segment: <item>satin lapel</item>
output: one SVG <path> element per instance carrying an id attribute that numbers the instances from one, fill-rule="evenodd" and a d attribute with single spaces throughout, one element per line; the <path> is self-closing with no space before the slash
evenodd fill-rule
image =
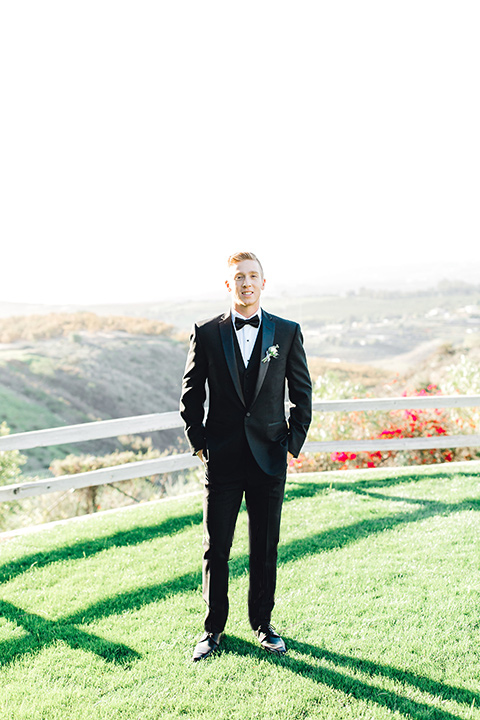
<path id="1" fill-rule="evenodd" d="M 233 335 L 233 331 L 230 312 L 224 316 L 224 318 L 220 321 L 219 328 L 223 347 L 228 367 L 230 373 L 236 390 L 243 405 L 245 405 L 245 401 L 239 375 L 235 354 Z"/>
<path id="2" fill-rule="evenodd" d="M 262 310 L 262 336 L 261 359 L 265 358 L 267 349 L 274 344 L 273 343 L 275 334 L 275 324 L 266 313 Z M 269 367 L 269 363 L 261 361 L 260 364 L 256 386 L 252 404 L 255 402 L 263 384 L 267 372 Z"/>

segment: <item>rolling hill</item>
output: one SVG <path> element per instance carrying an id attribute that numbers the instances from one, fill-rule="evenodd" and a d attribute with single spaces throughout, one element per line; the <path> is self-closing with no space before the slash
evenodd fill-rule
<path id="1" fill-rule="evenodd" d="M 179 389 L 186 356 L 186 345 L 171 337 L 169 328 L 164 325 L 145 335 L 145 322 L 129 318 L 123 329 L 121 323 L 104 322 L 94 329 L 84 329 L 83 317 L 71 315 L 69 333 L 51 332 L 48 338 L 36 336 L 32 341 L 22 337 L 0 345 L 0 421 L 5 421 L 13 433 L 84 422 L 157 412 L 167 412 L 178 408 Z M 121 445 L 114 439 L 37 450 L 26 452 L 29 461 L 24 472 L 40 472 L 46 469 L 54 457 L 62 457 L 71 452 L 101 454 L 111 452 Z M 163 449 L 184 443 L 182 431 L 172 430 L 152 435 L 154 446 Z"/>

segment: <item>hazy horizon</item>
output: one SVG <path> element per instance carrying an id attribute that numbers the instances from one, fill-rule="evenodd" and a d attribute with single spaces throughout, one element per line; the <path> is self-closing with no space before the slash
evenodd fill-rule
<path id="1" fill-rule="evenodd" d="M 319 285 L 310 280 L 298 285 L 282 284 L 281 280 L 268 284 L 263 294 L 263 304 L 268 303 L 268 298 L 290 297 L 305 297 L 319 295 L 340 296 L 350 292 L 357 292 L 363 289 L 372 291 L 411 292 L 425 291 L 435 288 L 442 282 L 461 283 L 479 286 L 480 280 L 473 266 L 463 268 L 463 272 L 446 272 L 446 268 L 441 266 L 426 273 L 410 274 L 406 281 L 386 275 L 369 278 L 365 276 L 360 280 L 344 281 L 333 278 Z M 196 290 L 192 292 L 186 290 L 177 294 L 170 292 L 161 296 L 146 298 L 119 298 L 110 300 L 107 298 L 99 301 L 67 302 L 11 301 L 0 296 L 0 308 L 4 311 L 9 305 L 13 308 L 32 307 L 40 310 L 52 308 L 84 309 L 106 306 L 165 304 L 172 303 L 217 301 L 228 305 L 230 298 L 221 281 L 218 286 L 208 291 Z"/>

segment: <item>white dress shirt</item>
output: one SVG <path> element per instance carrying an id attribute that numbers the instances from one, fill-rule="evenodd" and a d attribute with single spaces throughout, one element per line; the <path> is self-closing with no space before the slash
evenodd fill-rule
<path id="1" fill-rule="evenodd" d="M 261 309 L 258 310 L 256 314 L 260 319 L 260 324 L 258 328 L 256 328 L 250 325 L 245 325 L 240 330 L 236 330 L 234 322 L 236 316 L 242 319 L 246 318 L 232 309 L 231 313 L 233 325 L 245 365 L 247 367 L 260 329 L 261 321 Z"/>

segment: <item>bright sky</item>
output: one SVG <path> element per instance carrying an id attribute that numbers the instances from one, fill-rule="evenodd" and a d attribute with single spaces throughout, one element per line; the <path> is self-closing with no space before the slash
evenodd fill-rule
<path id="1" fill-rule="evenodd" d="M 47 303 L 131 302 L 212 295 L 222 288 L 225 257 L 239 249 L 251 249 L 262 258 L 270 290 L 313 286 L 320 290 L 372 284 L 377 281 L 398 286 L 443 278 L 479 281 L 480 239 L 480 91 L 480 5 L 477 0 L 333 0 L 325 1 L 93 0 L 27 0 L 0 4 L 0 97 L 0 189 L 3 208 L 0 213 L 0 301 Z"/>

